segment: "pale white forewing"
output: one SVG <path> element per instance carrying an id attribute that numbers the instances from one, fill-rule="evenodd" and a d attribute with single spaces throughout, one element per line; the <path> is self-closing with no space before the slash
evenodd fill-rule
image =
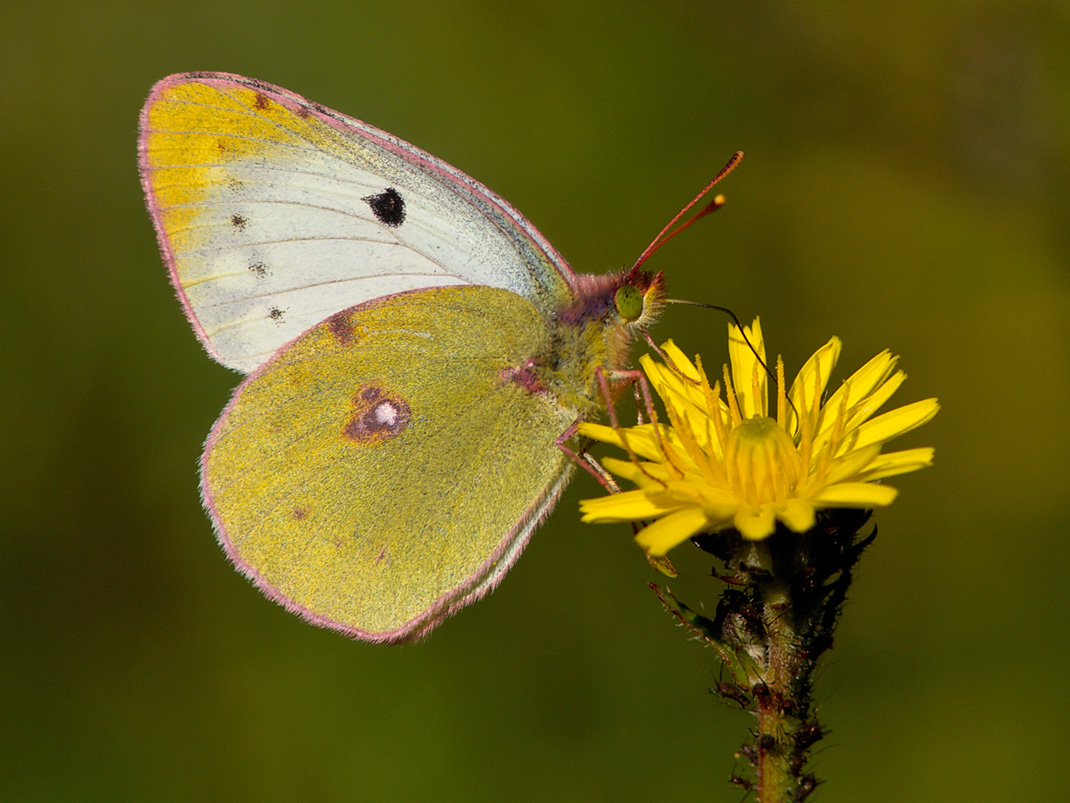
<path id="1" fill-rule="evenodd" d="M 139 151 L 142 181 L 172 281 L 203 344 L 221 363 L 244 372 L 252 371 L 286 343 L 330 315 L 367 300 L 417 288 L 461 284 L 485 285 L 516 291 L 549 315 L 571 301 L 574 273 L 541 234 L 519 212 L 480 183 L 421 150 L 382 131 L 312 103 L 288 91 L 253 80 L 225 74 L 198 73 L 172 76 L 156 84 L 142 112 Z"/>

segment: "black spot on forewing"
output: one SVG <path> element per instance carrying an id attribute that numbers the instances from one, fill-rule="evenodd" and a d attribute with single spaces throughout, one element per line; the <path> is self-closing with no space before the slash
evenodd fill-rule
<path id="1" fill-rule="evenodd" d="M 249 264 L 248 269 L 255 274 L 259 278 L 266 277 L 269 272 L 267 265 L 259 261 L 257 261 Z"/>
<path id="2" fill-rule="evenodd" d="M 285 311 L 277 307 L 272 307 L 269 311 L 269 317 L 273 320 L 278 324 L 282 324 Z"/>
<path id="3" fill-rule="evenodd" d="M 245 228 L 248 222 L 247 218 L 239 214 L 233 214 L 230 218 L 230 222 L 232 226 L 240 231 L 244 231 Z"/>
<path id="4" fill-rule="evenodd" d="M 403 223 L 406 213 L 404 200 L 395 188 L 391 187 L 378 194 L 363 197 L 362 200 L 369 204 L 370 209 L 378 220 L 385 225 L 394 228 L 398 227 Z"/>

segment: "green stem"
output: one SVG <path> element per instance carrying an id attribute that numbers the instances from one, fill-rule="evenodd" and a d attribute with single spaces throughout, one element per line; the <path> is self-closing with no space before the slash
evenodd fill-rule
<path id="1" fill-rule="evenodd" d="M 765 679 L 752 687 L 758 721 L 756 776 L 757 803 L 782 803 L 795 800 L 800 789 L 811 785 L 814 781 L 801 775 L 806 753 L 795 736 L 803 730 L 809 707 L 811 685 L 805 651 L 796 628 L 796 619 L 790 587 L 785 583 L 772 582 L 759 585 L 763 625 L 766 635 L 766 654 Z"/>
<path id="2" fill-rule="evenodd" d="M 730 781 L 756 794 L 758 803 L 801 803 L 809 798 L 819 782 L 805 770 L 811 748 L 825 731 L 812 715 L 812 677 L 819 656 L 831 646 L 834 629 L 852 579 L 852 569 L 875 533 L 860 538 L 859 531 L 868 519 L 868 511 L 838 510 L 823 512 L 816 526 L 805 534 L 782 530 L 758 543 L 748 541 L 732 530 L 695 537 L 696 545 L 723 560 L 729 575 L 717 575 L 728 583 L 712 620 L 700 615 L 667 593 L 655 588 L 663 603 L 692 631 L 717 649 L 732 680 L 719 682 L 713 690 L 734 704 L 757 714 L 757 744 L 744 744 L 736 756 L 749 762 L 754 776 L 731 775 Z"/>

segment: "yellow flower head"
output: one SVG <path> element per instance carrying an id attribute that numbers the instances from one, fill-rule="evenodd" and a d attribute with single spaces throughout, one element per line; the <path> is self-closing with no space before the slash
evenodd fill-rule
<path id="1" fill-rule="evenodd" d="M 906 375 L 895 367 L 898 359 L 885 350 L 857 371 L 822 404 L 822 397 L 841 350 L 841 341 L 834 337 L 808 360 L 786 394 L 783 359 L 777 359 L 776 418 L 769 417 L 766 372 L 734 324 L 729 327 L 730 370 L 724 367 L 725 398 L 719 381 L 711 387 L 698 357 L 693 364 L 671 340 L 662 347 L 671 367 L 645 355 L 639 360 L 650 383 L 662 399 L 670 422 L 619 428 L 582 422 L 580 434 L 627 450 L 630 460 L 603 459 L 605 469 L 634 483 L 638 489 L 580 502 L 584 522 L 627 522 L 653 520 L 636 538 L 650 556 L 664 556 L 668 550 L 696 534 L 734 528 L 747 539 L 762 540 L 773 533 L 778 521 L 794 532 L 805 532 L 815 525 L 817 509 L 868 508 L 890 505 L 898 491 L 876 481 L 932 465 L 933 449 L 919 448 L 881 454 L 882 444 L 931 420 L 940 408 L 935 399 L 921 401 L 872 417 L 902 383 Z M 764 363 L 766 356 L 758 319 L 744 331 Z"/>

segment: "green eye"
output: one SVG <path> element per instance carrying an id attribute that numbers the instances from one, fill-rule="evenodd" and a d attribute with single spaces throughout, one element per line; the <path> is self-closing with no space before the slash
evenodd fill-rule
<path id="1" fill-rule="evenodd" d="M 627 321 L 632 322 L 641 317 L 643 310 L 643 295 L 636 287 L 629 285 L 623 285 L 616 291 L 615 300 L 616 311 Z"/>

